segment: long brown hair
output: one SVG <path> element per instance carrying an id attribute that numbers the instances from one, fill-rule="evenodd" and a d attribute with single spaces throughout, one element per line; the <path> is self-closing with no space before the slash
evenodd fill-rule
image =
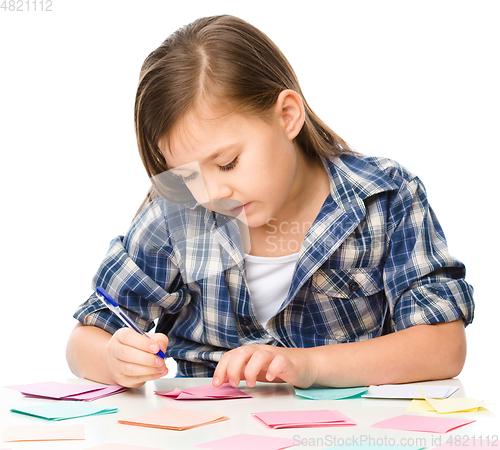
<path id="1" fill-rule="evenodd" d="M 288 88 L 301 95 L 305 110 L 305 122 L 295 141 L 305 153 L 315 157 L 329 157 L 347 153 L 354 153 L 349 146 L 322 121 L 310 108 L 303 95 L 296 75 L 288 61 L 276 45 L 263 33 L 245 21 L 233 16 L 223 15 L 199 19 L 175 32 L 147 57 L 142 67 L 135 102 L 135 128 L 140 155 L 150 178 L 169 169 L 157 143 L 189 109 L 206 101 L 228 105 L 235 111 L 264 116 L 274 105 L 280 93 Z"/>

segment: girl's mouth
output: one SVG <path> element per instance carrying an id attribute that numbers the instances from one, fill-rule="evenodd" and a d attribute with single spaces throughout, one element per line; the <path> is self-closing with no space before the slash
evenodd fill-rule
<path id="1" fill-rule="evenodd" d="M 240 215 L 243 211 L 246 211 L 251 202 L 241 205 L 230 210 L 231 214 L 232 215 L 236 217 Z"/>

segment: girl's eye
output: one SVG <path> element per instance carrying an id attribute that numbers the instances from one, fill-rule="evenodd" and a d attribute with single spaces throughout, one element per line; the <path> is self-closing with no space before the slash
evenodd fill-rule
<path id="1" fill-rule="evenodd" d="M 222 171 L 228 171 L 234 168 L 238 162 L 238 157 L 236 157 L 233 161 L 228 164 L 224 166 L 219 166 L 219 169 Z"/>
<path id="2" fill-rule="evenodd" d="M 194 180 L 197 176 L 198 175 L 197 172 L 194 172 L 188 176 L 181 176 L 182 179 L 184 183 L 190 182 L 190 181 Z"/>

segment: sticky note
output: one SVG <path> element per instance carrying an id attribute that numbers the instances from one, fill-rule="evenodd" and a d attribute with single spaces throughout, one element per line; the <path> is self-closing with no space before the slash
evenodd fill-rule
<path id="1" fill-rule="evenodd" d="M 108 408 L 100 406 L 96 406 L 88 403 L 73 401 L 61 402 L 38 405 L 30 405 L 11 409 L 12 412 L 28 415 L 49 420 L 56 421 L 80 417 L 96 415 L 116 413 L 119 409 L 115 408 Z"/>
<path id="2" fill-rule="evenodd" d="M 319 427 L 346 426 L 351 426 L 357 424 L 340 412 L 331 410 L 302 410 L 300 411 L 267 411 L 252 414 L 267 425 L 275 429 L 284 428 Z"/>
<path id="3" fill-rule="evenodd" d="M 304 389 L 295 388 L 295 394 L 302 397 L 314 400 L 336 400 L 348 398 L 359 397 L 369 389 L 366 387 L 344 388 L 310 387 L 312 388 Z"/>
<path id="4" fill-rule="evenodd" d="M 361 396 L 365 398 L 408 399 L 421 399 L 423 398 L 418 390 L 419 386 L 415 384 L 400 384 L 396 385 L 390 385 L 370 386 L 367 392 Z M 423 385 L 422 388 L 426 396 L 434 398 L 447 398 L 459 389 L 457 386 L 424 385 Z"/>
<path id="5" fill-rule="evenodd" d="M 62 400 L 77 400 L 88 401 L 123 392 L 126 388 L 119 386 L 111 386 L 99 384 L 78 384 L 50 382 L 45 382 L 12 386 L 5 386 L 8 388 L 20 392 L 24 395 L 29 397 Z"/>
<path id="6" fill-rule="evenodd" d="M 13 426 L 5 427 L 3 438 L 5 442 L 38 441 L 79 440 L 84 440 L 85 436 L 84 425 L 68 425 L 46 426 L 31 426 Z"/>
<path id="7" fill-rule="evenodd" d="M 189 410 L 170 408 L 164 408 L 152 412 L 128 419 L 118 420 L 119 423 L 138 426 L 176 430 L 180 431 L 196 427 L 215 423 L 230 419 L 217 413 Z"/>
<path id="8" fill-rule="evenodd" d="M 419 386 L 419 393 L 424 399 L 436 412 L 441 413 L 466 412 L 465 411 L 471 412 L 474 409 L 476 413 L 479 408 L 484 406 L 484 402 L 482 401 L 470 398 L 453 398 L 441 399 L 431 398 L 425 395 L 422 389 Z"/>
<path id="9" fill-rule="evenodd" d="M 411 412 L 438 412 L 425 400 L 414 399 L 410 403 L 406 410 L 406 411 Z M 451 412 L 472 412 L 487 411 L 487 409 L 483 407 L 476 407 L 467 410 L 453 411 Z"/>
<path id="10" fill-rule="evenodd" d="M 415 399 L 410 402 L 410 403 L 407 408 L 406 411 L 411 412 L 432 412 L 436 411 L 434 409 L 426 400 L 422 399 Z"/>
<path id="11" fill-rule="evenodd" d="M 227 384 L 224 384 L 218 388 L 212 385 L 206 385 L 183 389 L 176 389 L 168 391 L 155 391 L 156 394 L 169 397 L 178 400 L 215 400 L 241 398 L 251 398 L 251 396 L 238 389 Z"/>
<path id="12" fill-rule="evenodd" d="M 249 434 L 240 434 L 216 440 L 201 444 L 195 445 L 195 447 L 213 450 L 257 450 L 282 450 L 294 446 L 295 444 L 293 440 L 289 438 L 262 436 Z"/>
<path id="13" fill-rule="evenodd" d="M 426 432 L 445 433 L 452 430 L 476 421 L 474 420 L 468 420 L 449 418 L 420 416 L 416 415 L 401 415 L 378 422 L 372 425 L 373 428 L 400 430 Z"/>

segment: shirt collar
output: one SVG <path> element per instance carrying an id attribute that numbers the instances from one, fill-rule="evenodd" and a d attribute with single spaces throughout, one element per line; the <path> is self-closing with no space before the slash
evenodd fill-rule
<path id="1" fill-rule="evenodd" d="M 322 159 L 328 174 L 330 183 L 330 194 L 334 203 L 348 214 L 354 214 L 359 221 L 365 216 L 364 199 L 381 192 L 397 189 L 397 185 L 393 181 L 387 174 L 378 167 L 370 163 L 361 157 L 349 154 L 329 159 Z"/>

